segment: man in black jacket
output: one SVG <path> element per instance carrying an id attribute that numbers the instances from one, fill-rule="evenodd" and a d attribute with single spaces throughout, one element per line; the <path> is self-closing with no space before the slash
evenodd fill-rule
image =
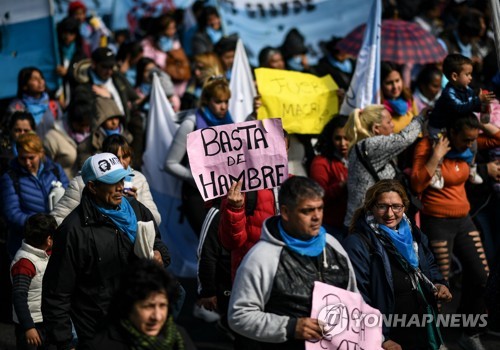
<path id="1" fill-rule="evenodd" d="M 102 328 L 112 296 L 117 291 L 120 276 L 130 262 L 139 259 L 134 254 L 134 244 L 136 240 L 138 222 L 154 221 L 152 214 L 147 208 L 133 198 L 123 197 L 123 180 L 125 176 L 134 175 L 128 170 L 124 169 L 116 156 L 110 153 L 101 153 L 88 158 L 84 164 L 81 172 L 85 185 L 80 205 L 72 211 L 59 227 L 54 236 L 53 252 L 44 276 L 42 294 L 42 312 L 47 333 L 47 339 L 50 344 L 56 345 L 58 349 L 70 349 L 73 336 L 71 322 L 74 324 L 80 345 L 91 339 L 98 329 Z M 167 267 L 170 261 L 167 247 L 162 243 L 157 226 L 154 224 L 156 236 L 153 247 L 154 259 Z"/>

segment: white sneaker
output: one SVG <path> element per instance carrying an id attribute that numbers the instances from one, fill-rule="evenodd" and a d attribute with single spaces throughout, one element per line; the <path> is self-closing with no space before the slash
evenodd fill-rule
<path id="1" fill-rule="evenodd" d="M 441 174 L 441 173 L 440 169 L 436 169 L 436 170 L 432 178 L 431 179 L 430 185 L 432 188 L 439 189 L 443 189 L 444 185 L 444 180 Z"/>
<path id="2" fill-rule="evenodd" d="M 474 334 L 476 335 L 469 336 L 463 335 L 459 338 L 458 343 L 458 344 L 462 349 L 467 350 L 486 350 L 486 349 L 481 342 L 479 334 Z"/>
<path id="3" fill-rule="evenodd" d="M 217 312 L 208 310 L 203 307 L 196 304 L 195 303 L 193 310 L 193 316 L 200 319 L 204 320 L 206 322 L 210 323 L 215 322 L 220 320 L 220 316 Z"/>
<path id="4" fill-rule="evenodd" d="M 469 181 L 474 184 L 481 184 L 483 183 L 483 179 L 481 177 L 477 172 L 477 166 L 478 165 L 474 164 L 470 166 Z"/>

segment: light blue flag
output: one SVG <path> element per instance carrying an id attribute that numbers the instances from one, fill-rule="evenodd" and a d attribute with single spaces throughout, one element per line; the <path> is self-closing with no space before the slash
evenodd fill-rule
<path id="1" fill-rule="evenodd" d="M 304 36 L 308 50 L 308 59 L 310 64 L 315 64 L 324 55 L 318 44 L 322 41 L 329 41 L 332 36 L 343 37 L 357 26 L 367 21 L 371 0 L 317 0 L 313 1 L 253 0 L 240 0 L 224 1 L 218 0 L 219 12 L 223 21 L 225 34 L 229 35 L 236 33 L 244 42 L 250 64 L 258 66 L 258 55 L 261 49 L 266 46 L 278 47 L 282 44 L 286 35 L 294 27 Z"/>
<path id="2" fill-rule="evenodd" d="M 356 108 L 363 108 L 371 104 L 376 104 L 380 103 L 380 97 L 379 93 L 380 87 L 380 60 L 382 12 L 381 0 L 374 0 L 364 35 L 363 42 L 358 57 L 354 74 L 340 110 L 340 114 L 348 115 Z"/>

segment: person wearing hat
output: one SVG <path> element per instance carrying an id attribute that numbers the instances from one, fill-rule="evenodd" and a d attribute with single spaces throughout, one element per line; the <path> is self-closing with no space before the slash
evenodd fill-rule
<path id="1" fill-rule="evenodd" d="M 230 81 L 231 77 L 232 68 L 235 56 L 235 54 L 238 38 L 235 36 L 228 36 L 221 39 L 215 44 L 214 51 L 219 57 L 223 66 L 225 76 L 228 81 Z"/>
<path id="2" fill-rule="evenodd" d="M 170 262 L 169 251 L 161 240 L 160 233 L 151 213 L 146 207 L 132 197 L 124 196 L 124 177 L 133 175 L 130 169 L 124 169 L 118 158 L 113 153 L 101 153 L 88 158 L 83 165 L 81 173 L 85 185 L 80 204 L 66 218 L 55 233 L 52 255 L 44 275 L 42 294 L 42 313 L 47 332 L 47 342 L 59 349 L 69 349 L 72 339 L 72 322 L 78 337 L 78 346 L 82 346 L 94 337 L 98 329 L 102 329 L 107 315 L 112 295 L 117 292 L 120 276 L 130 263 L 140 258 L 134 254 L 134 244 L 140 242 L 138 230 L 142 222 L 152 222 L 156 234 L 153 245 L 154 259 L 167 268 Z"/>
<path id="3" fill-rule="evenodd" d="M 285 62 L 286 69 L 299 72 L 313 73 L 312 69 L 308 63 L 307 54 L 306 56 L 308 50 L 305 44 L 305 38 L 295 27 L 288 32 L 282 45 L 280 49 L 283 55 Z"/>
<path id="4" fill-rule="evenodd" d="M 316 68 L 318 76 L 330 75 L 340 88 L 346 91 L 348 90 L 355 66 L 355 59 L 347 53 L 335 47 L 340 40 L 338 37 L 332 37 L 328 42 L 322 43 L 324 55 L 319 61 Z"/>
<path id="5" fill-rule="evenodd" d="M 76 19 L 79 25 L 79 31 L 82 38 L 90 47 L 93 50 L 106 44 L 109 38 L 110 32 L 100 17 L 94 15 L 87 17 L 87 8 L 83 1 L 73 1 L 68 4 L 68 17 Z"/>
<path id="6" fill-rule="evenodd" d="M 77 146 L 77 159 L 76 163 L 79 169 L 82 166 L 84 161 L 93 154 L 101 152 L 104 139 L 108 136 L 115 134 L 119 134 L 125 137 L 126 141 L 130 144 L 132 143 L 133 137 L 131 133 L 123 127 L 125 120 L 124 116 L 117 106 L 114 100 L 105 98 L 98 96 L 96 99 L 96 116 L 91 122 L 91 129 L 90 136 L 87 138 Z"/>
<path id="7" fill-rule="evenodd" d="M 116 58 L 112 50 L 106 47 L 101 47 L 92 52 L 91 60 L 84 60 L 79 62 L 76 66 L 74 72 L 75 84 L 72 93 L 72 98 L 78 98 L 79 95 L 84 95 L 90 92 L 96 98 L 88 102 L 95 105 L 97 97 L 113 100 L 124 118 L 124 124 L 133 136 L 134 141 L 131 145 L 138 160 L 142 159 L 142 155 L 144 140 L 144 128 L 141 114 L 135 113 L 136 103 L 140 102 L 140 97 L 124 75 L 116 69 Z M 134 167 L 139 168 L 141 164 L 134 164 Z"/>

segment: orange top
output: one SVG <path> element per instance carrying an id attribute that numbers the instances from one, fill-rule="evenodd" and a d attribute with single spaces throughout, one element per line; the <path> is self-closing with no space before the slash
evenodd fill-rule
<path id="1" fill-rule="evenodd" d="M 465 161 L 445 158 L 441 166 L 441 171 L 444 181 L 444 188 L 439 190 L 429 187 L 431 176 L 425 166 L 433 151 L 432 143 L 427 137 L 418 142 L 415 149 L 413 165 L 411 177 L 411 185 L 414 191 L 421 194 L 421 199 L 424 206 L 422 213 L 431 216 L 443 218 L 457 218 L 464 217 L 470 212 L 470 205 L 467 198 L 464 184 L 468 179 L 470 170 L 469 166 Z"/>

